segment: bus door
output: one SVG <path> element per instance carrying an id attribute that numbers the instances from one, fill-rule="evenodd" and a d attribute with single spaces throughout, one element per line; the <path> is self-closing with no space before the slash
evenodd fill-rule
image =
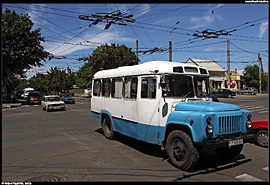
<path id="1" fill-rule="evenodd" d="M 139 84 L 139 95 L 140 93 L 138 100 L 138 116 L 137 137 L 138 139 L 147 142 L 157 144 L 159 144 L 159 99 L 157 94 L 157 90 L 158 82 L 157 77 L 150 76 L 148 77 L 140 77 Z"/>

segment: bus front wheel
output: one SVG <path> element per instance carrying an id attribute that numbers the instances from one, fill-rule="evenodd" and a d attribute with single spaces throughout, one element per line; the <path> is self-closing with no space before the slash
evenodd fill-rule
<path id="1" fill-rule="evenodd" d="M 182 131 L 178 130 L 173 130 L 169 135 L 167 139 L 167 145 L 166 143 L 167 149 L 167 154 L 169 158 L 169 162 L 173 165 L 178 168 L 186 171 L 190 170 L 196 166 L 198 162 L 199 158 L 199 154 L 197 149 L 193 146 L 193 142 L 188 134 Z"/>
<path id="2" fill-rule="evenodd" d="M 116 137 L 116 133 L 114 132 L 112 124 L 110 119 L 107 115 L 103 120 L 102 125 L 102 129 L 106 138 L 111 140 L 115 138 Z"/>

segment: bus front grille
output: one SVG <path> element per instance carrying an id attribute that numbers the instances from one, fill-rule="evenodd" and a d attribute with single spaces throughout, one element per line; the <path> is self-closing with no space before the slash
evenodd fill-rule
<path id="1" fill-rule="evenodd" d="M 219 119 L 219 134 L 228 134 L 232 133 L 239 132 L 241 128 L 240 129 L 241 115 L 235 115 L 233 116 L 220 116 Z"/>

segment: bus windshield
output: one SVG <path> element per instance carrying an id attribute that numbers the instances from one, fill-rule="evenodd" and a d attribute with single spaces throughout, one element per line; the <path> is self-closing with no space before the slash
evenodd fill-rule
<path id="1" fill-rule="evenodd" d="M 164 88 L 163 87 L 163 92 L 162 94 L 167 97 L 182 97 L 186 98 L 191 97 L 196 97 L 200 98 L 205 97 L 210 97 L 209 82 L 209 77 L 201 76 L 180 75 L 166 75 L 165 78 L 166 84 Z"/>

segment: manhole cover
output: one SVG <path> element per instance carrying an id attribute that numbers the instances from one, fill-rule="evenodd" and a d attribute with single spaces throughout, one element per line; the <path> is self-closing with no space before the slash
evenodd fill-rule
<path id="1" fill-rule="evenodd" d="M 44 176 L 40 176 L 36 177 L 26 180 L 28 182 L 59 182 L 61 181 L 60 177 L 49 175 L 42 175 Z"/>

